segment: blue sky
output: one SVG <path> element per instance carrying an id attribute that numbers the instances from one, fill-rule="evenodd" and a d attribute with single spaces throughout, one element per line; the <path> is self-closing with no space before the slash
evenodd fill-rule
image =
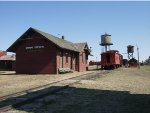
<path id="1" fill-rule="evenodd" d="M 30 27 L 33 27 L 49 33 L 56 36 L 60 37 L 60 35 L 64 35 L 66 40 L 74 42 L 86 42 L 92 47 L 92 51 L 93 57 L 89 57 L 90 60 L 96 60 L 96 56 L 99 61 L 100 59 L 101 48 L 99 45 L 100 40 L 100 35 L 106 32 L 112 35 L 112 41 L 114 44 L 111 49 L 119 50 L 121 54 L 127 52 L 127 45 L 131 44 L 132 45 L 136 46 L 136 43 L 139 47 L 140 53 L 140 61 L 144 60 L 150 56 L 150 1 L 144 2 L 135 2 L 128 1 L 124 2 L 120 1 L 116 2 L 112 1 L 110 2 L 106 1 L 104 2 L 100 1 L 94 2 L 69 1 L 65 2 L 51 2 L 53 1 L 45 2 L 2 2 L 1 0 L 0 5 L 0 50 L 5 50 Z M 136 48 L 135 50 L 134 57 L 137 58 Z M 128 58 L 126 54 L 124 54 L 124 58 Z"/>

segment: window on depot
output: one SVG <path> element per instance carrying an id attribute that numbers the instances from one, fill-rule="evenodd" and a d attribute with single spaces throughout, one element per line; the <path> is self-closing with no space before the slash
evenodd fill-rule
<path id="1" fill-rule="evenodd" d="M 77 55 L 75 59 L 75 64 L 78 64 L 79 60 L 79 57 Z"/>
<path id="2" fill-rule="evenodd" d="M 66 53 L 66 63 L 68 63 L 68 53 Z"/>
<path id="3" fill-rule="evenodd" d="M 84 53 L 82 53 L 82 63 L 84 63 Z"/>

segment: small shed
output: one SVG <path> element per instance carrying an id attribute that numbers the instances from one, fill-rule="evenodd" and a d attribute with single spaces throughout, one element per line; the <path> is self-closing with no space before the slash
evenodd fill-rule
<path id="1" fill-rule="evenodd" d="M 15 55 L 14 54 L 12 55 L 6 55 L 8 54 L 1 56 L 0 59 L 0 70 L 14 70 L 15 66 Z"/>
<path id="2" fill-rule="evenodd" d="M 137 67 L 138 65 L 138 61 L 134 58 L 133 58 L 128 61 L 129 65 L 129 67 Z"/>
<path id="3" fill-rule="evenodd" d="M 8 53 L 5 51 L 1 51 L 0 49 L 0 57 L 6 55 Z"/>

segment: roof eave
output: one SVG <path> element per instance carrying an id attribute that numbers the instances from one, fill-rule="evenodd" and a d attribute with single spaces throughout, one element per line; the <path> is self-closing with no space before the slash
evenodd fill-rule
<path id="1" fill-rule="evenodd" d="M 27 31 L 25 31 L 13 44 L 5 51 L 10 52 L 16 52 L 13 47 L 16 45 L 16 42 L 17 44 L 21 37 L 22 37 L 28 32 L 30 32 L 28 31 L 32 29 L 32 30 L 34 29 L 30 27 Z"/>

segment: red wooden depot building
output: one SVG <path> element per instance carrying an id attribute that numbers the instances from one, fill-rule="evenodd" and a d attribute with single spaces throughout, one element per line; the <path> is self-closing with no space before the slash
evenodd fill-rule
<path id="1" fill-rule="evenodd" d="M 15 41 L 7 50 L 9 52 L 15 52 L 16 54 L 16 62 L 15 67 L 16 73 L 29 74 L 57 74 L 59 68 L 65 68 L 67 67 L 75 71 L 86 71 L 88 64 L 87 62 L 88 58 L 89 53 L 90 55 L 90 50 L 87 44 L 88 43 L 73 43 L 68 41 L 63 38 L 65 37 L 59 38 L 49 34 L 33 28 L 29 28 L 26 32 Z"/>

